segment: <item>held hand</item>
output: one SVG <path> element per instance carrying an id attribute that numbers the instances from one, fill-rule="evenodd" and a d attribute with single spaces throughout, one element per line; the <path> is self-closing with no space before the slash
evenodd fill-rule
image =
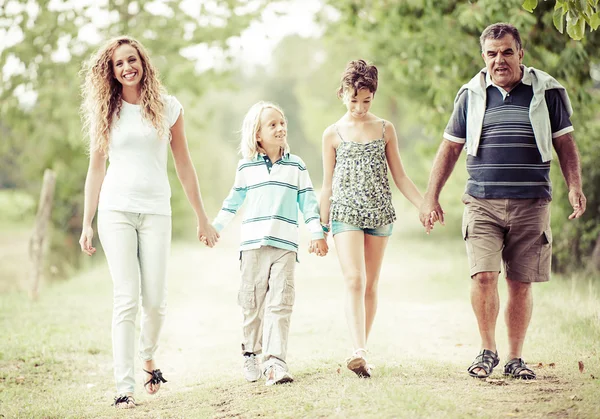
<path id="1" fill-rule="evenodd" d="M 422 224 L 427 234 L 432 230 L 436 221 L 439 221 L 440 225 L 444 225 L 444 212 L 442 208 L 437 200 L 429 199 L 426 197 L 421 206 L 420 211 L 419 217 Z"/>
<path id="2" fill-rule="evenodd" d="M 220 237 L 219 233 L 216 230 L 208 221 L 201 222 L 199 221 L 197 229 L 197 234 L 199 241 L 203 242 L 207 246 L 211 248 L 215 245 Z"/>
<path id="3" fill-rule="evenodd" d="M 312 240 L 309 249 L 309 253 L 314 253 L 318 256 L 325 256 L 328 252 L 328 247 L 327 243 L 325 239 L 318 239 L 316 240 Z"/>
<path id="4" fill-rule="evenodd" d="M 94 234 L 92 226 L 83 226 L 81 236 L 79 242 L 82 252 L 86 253 L 88 256 L 92 256 L 96 252 L 96 248 L 92 247 L 92 241 Z"/>
<path id="5" fill-rule="evenodd" d="M 586 198 L 581 189 L 573 189 L 569 191 L 568 198 L 570 203 L 573 208 L 573 213 L 567 219 L 573 219 L 578 218 L 582 216 L 586 209 Z"/>

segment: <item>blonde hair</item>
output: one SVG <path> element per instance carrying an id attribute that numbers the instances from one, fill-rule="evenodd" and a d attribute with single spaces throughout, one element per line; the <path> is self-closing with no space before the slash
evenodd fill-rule
<path id="1" fill-rule="evenodd" d="M 259 101 L 250 108 L 246 114 L 242 123 L 240 147 L 240 152 L 244 158 L 249 159 L 255 158 L 259 152 L 264 152 L 258 143 L 257 137 L 260 132 L 260 120 L 263 110 L 271 108 L 279 112 L 287 123 L 287 120 L 283 111 L 280 107 L 273 103 L 264 101 Z M 289 144 L 286 143 L 282 151 L 284 153 L 289 153 Z"/>
<path id="2" fill-rule="evenodd" d="M 122 86 L 114 77 L 112 58 L 114 51 L 120 46 L 126 44 L 130 45 L 137 50 L 142 64 L 143 74 L 140 83 L 140 104 L 142 117 L 150 122 L 157 131 L 160 139 L 171 133 L 165 125 L 163 96 L 166 92 L 159 79 L 158 71 L 151 63 L 145 48 L 136 40 L 128 36 L 119 36 L 108 41 L 85 62 L 80 73 L 84 76 L 84 81 L 81 87 L 83 100 L 81 107 L 81 113 L 83 121 L 83 130 L 90 142 L 90 150 L 97 150 L 106 155 L 108 151 L 113 120 L 118 119 L 122 105 Z"/>

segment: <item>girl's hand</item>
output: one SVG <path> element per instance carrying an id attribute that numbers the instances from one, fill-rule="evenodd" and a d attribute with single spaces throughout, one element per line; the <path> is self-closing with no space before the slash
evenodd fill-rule
<path id="1" fill-rule="evenodd" d="M 215 245 L 220 237 L 219 233 L 216 230 L 207 220 L 202 222 L 198 221 L 197 234 L 198 239 L 206 245 L 211 248 Z"/>
<path id="2" fill-rule="evenodd" d="M 92 256 L 96 252 L 96 248 L 92 247 L 92 241 L 94 234 L 92 226 L 83 226 L 81 236 L 79 242 L 82 252 L 86 253 L 88 256 Z"/>
<path id="3" fill-rule="evenodd" d="M 327 243 L 325 239 L 319 239 L 317 240 L 312 240 L 309 249 L 309 253 L 314 253 L 318 256 L 325 256 L 328 252 L 328 247 Z"/>

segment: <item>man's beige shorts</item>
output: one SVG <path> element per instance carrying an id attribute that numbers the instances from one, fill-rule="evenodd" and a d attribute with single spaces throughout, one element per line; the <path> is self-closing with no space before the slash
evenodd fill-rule
<path id="1" fill-rule="evenodd" d="M 547 282 L 550 277 L 552 246 L 552 236 L 550 226 L 550 199 L 481 199 L 465 194 L 462 199 L 465 206 L 462 227 L 462 233 L 466 244 L 471 276 L 481 272 L 500 272 L 502 261 L 506 277 L 511 280 L 522 282 Z"/>

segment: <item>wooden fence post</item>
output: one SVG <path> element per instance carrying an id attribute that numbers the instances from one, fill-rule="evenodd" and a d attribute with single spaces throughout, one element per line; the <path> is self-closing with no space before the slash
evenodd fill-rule
<path id="1" fill-rule="evenodd" d="M 31 264 L 31 268 L 30 285 L 31 283 L 30 295 L 31 299 L 36 300 L 39 294 L 39 289 L 40 277 L 42 276 L 44 268 L 44 261 L 43 256 L 45 235 L 51 213 L 56 180 L 56 175 L 54 171 L 46 168 L 44 175 L 43 182 L 34 230 L 29 245 L 29 252 Z"/>

